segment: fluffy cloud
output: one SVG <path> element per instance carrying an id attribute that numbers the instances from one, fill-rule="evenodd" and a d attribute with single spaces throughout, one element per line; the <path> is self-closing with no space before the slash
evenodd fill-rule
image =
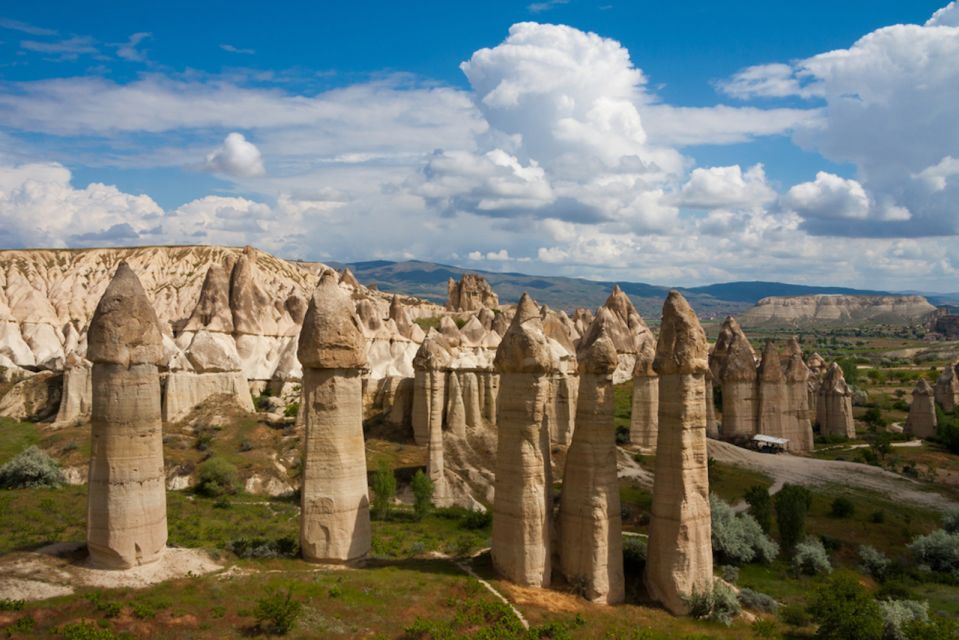
<path id="1" fill-rule="evenodd" d="M 264 175 L 265 171 L 260 150 L 240 133 L 232 132 L 226 136 L 221 146 L 206 157 L 206 167 L 211 171 L 237 177 L 255 177 Z"/>
<path id="2" fill-rule="evenodd" d="M 762 164 L 756 164 L 744 172 L 738 165 L 724 167 L 698 168 L 693 170 L 689 179 L 679 193 L 678 202 L 687 207 L 703 209 L 713 209 L 735 207 L 754 207 L 763 205 L 775 199 L 775 191 L 768 185 Z"/>

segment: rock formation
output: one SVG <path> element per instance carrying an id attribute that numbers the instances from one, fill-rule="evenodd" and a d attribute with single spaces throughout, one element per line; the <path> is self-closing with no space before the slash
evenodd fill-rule
<path id="1" fill-rule="evenodd" d="M 499 308 L 499 299 L 484 277 L 471 273 L 464 273 L 458 283 L 451 277 L 448 283 L 448 299 L 446 307 L 448 311 L 477 311 L 485 307 L 492 309 Z"/>
<path id="2" fill-rule="evenodd" d="M 633 373 L 633 391 L 630 426 L 630 441 L 641 448 L 643 452 L 652 453 L 656 450 L 658 434 L 658 420 L 659 386 L 658 376 L 652 366 L 655 356 L 655 340 L 650 333 L 641 343 Z"/>
<path id="3" fill-rule="evenodd" d="M 313 561 L 344 562 L 364 556 L 370 549 L 371 537 L 365 451 L 362 427 L 362 387 L 361 370 L 366 364 L 366 344 L 349 295 L 342 290 L 331 273 L 325 273 L 311 298 L 299 339 L 298 356 L 303 366 L 303 410 L 305 421 L 305 450 L 302 488 L 301 547 L 304 558 Z"/>
<path id="4" fill-rule="evenodd" d="M 765 343 L 758 372 L 759 388 L 759 432 L 763 434 L 786 439 L 786 432 L 785 417 L 787 404 L 786 393 L 786 384 L 782 365 L 779 353 L 773 342 L 770 340 Z"/>
<path id="5" fill-rule="evenodd" d="M 161 422 L 160 384 L 158 366 L 163 360 L 162 338 L 156 314 L 136 276 L 126 263 L 121 262 L 112 280 L 100 300 L 89 327 L 87 358 L 92 362 L 91 457 L 88 478 L 87 544 L 91 563 L 102 568 L 124 569 L 159 561 L 165 549 L 167 538 L 166 495 Z"/>
<path id="6" fill-rule="evenodd" d="M 759 391 L 757 377 L 756 355 L 748 339 L 734 318 L 727 318 L 709 363 L 714 367 L 713 376 L 720 384 L 722 392 L 722 422 L 721 437 L 728 439 L 750 438 L 759 431 L 758 413 L 759 409 Z"/>
<path id="7" fill-rule="evenodd" d="M 845 381 L 842 370 L 838 363 L 833 362 L 829 367 L 820 389 L 820 394 L 817 403 L 817 421 L 823 436 L 855 438 L 855 431 L 852 406 L 852 391 Z"/>
<path id="8" fill-rule="evenodd" d="M 551 442 L 566 445 L 570 444 L 573 434 L 577 409 L 577 401 L 579 381 L 579 377 L 569 375 L 564 372 L 554 374 L 551 384 L 551 400 L 548 413 Z"/>
<path id="9" fill-rule="evenodd" d="M 234 342 L 228 334 L 213 332 L 202 329 L 194 334 L 185 354 L 189 369 L 172 369 L 167 377 L 163 403 L 163 419 L 168 422 L 174 422 L 183 418 L 194 408 L 211 396 L 224 395 L 234 400 L 240 408 L 251 413 L 255 410 L 247 381 L 242 369 L 242 364 Z"/>
<path id="10" fill-rule="evenodd" d="M 417 445 L 424 446 L 429 444 L 434 431 L 441 432 L 445 410 L 444 399 L 446 373 L 445 369 L 449 363 L 450 355 L 433 334 L 428 334 L 422 343 L 413 360 L 414 378 L 412 421 L 414 440 Z"/>
<path id="11" fill-rule="evenodd" d="M 934 390 L 927 380 L 921 379 L 917 384 L 912 393 L 912 401 L 905 425 L 905 432 L 917 438 L 928 438 L 936 434 L 938 424 L 934 396 Z"/>
<path id="12" fill-rule="evenodd" d="M 814 447 L 812 427 L 812 414 L 809 405 L 808 383 L 810 371 L 804 362 L 800 344 L 795 338 L 791 338 L 787 343 L 784 371 L 785 389 L 785 406 L 783 420 L 784 437 L 789 440 L 788 450 L 795 453 L 812 451 Z"/>
<path id="13" fill-rule="evenodd" d="M 959 374 L 957 374 L 957 368 L 959 368 L 959 363 L 954 363 L 944 367 L 943 370 L 936 383 L 934 393 L 935 397 L 935 401 L 939 403 L 945 413 L 949 413 L 953 412 L 959 402 Z"/>
<path id="14" fill-rule="evenodd" d="M 708 346 L 705 334 L 694 312 L 679 292 L 671 291 L 665 303 L 653 369 L 660 375 L 659 431 L 645 579 L 649 595 L 675 614 L 687 614 L 689 596 L 711 590 L 713 581 L 710 509 L 706 443 L 705 376 L 708 366 Z"/>
<path id="15" fill-rule="evenodd" d="M 59 408 L 56 419 L 56 423 L 67 423 L 88 418 L 92 408 L 92 363 L 74 352 L 67 356 L 65 364 L 62 390 Z"/>
<path id="16" fill-rule="evenodd" d="M 807 381 L 807 385 L 809 402 L 809 414 L 813 422 L 816 422 L 816 417 L 818 414 L 817 406 L 818 402 L 819 390 L 826 372 L 827 368 L 825 361 L 819 353 L 813 353 L 808 359 L 806 364 L 809 371 L 809 376 Z"/>
<path id="17" fill-rule="evenodd" d="M 446 414 L 446 423 L 448 431 L 453 435 L 463 437 L 466 433 L 466 410 L 463 398 L 463 394 L 459 380 L 459 375 L 455 372 L 450 372 L 448 379 L 448 402 Z"/>
<path id="18" fill-rule="evenodd" d="M 755 306 L 742 314 L 740 318 L 742 324 L 752 327 L 767 326 L 788 326 L 792 327 L 809 326 L 858 326 L 871 323 L 903 325 L 910 325 L 922 322 L 936 313 L 936 307 L 920 296 L 813 295 L 809 296 L 774 296 L 761 299 Z"/>
<path id="19" fill-rule="evenodd" d="M 502 380 L 497 409 L 498 437 L 492 531 L 492 555 L 494 567 L 502 576 L 520 585 L 549 586 L 551 573 L 550 524 L 552 508 L 549 433 L 545 421 L 550 395 L 550 376 L 558 365 L 543 332 L 538 310 L 528 295 L 524 294 L 518 303 L 515 315 L 496 353 L 494 365 Z"/>
<path id="20" fill-rule="evenodd" d="M 591 343 L 581 344 L 577 354 L 579 365 L 579 393 L 576 415 L 577 428 L 567 455 L 558 521 L 560 568 L 570 584 L 582 583 L 585 599 L 607 604 L 621 603 L 625 597 L 622 548 L 622 531 L 615 434 L 612 374 L 618 366 L 618 354 L 602 325 L 598 331 L 590 331 Z M 602 308 L 595 322 L 603 324 L 609 312 Z"/>

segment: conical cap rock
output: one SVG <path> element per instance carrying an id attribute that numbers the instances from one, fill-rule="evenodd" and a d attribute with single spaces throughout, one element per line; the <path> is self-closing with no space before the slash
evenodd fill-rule
<path id="1" fill-rule="evenodd" d="M 137 277 L 126 262 L 121 262 L 113 278 L 100 300 L 92 318 L 87 337 L 87 359 L 95 363 L 116 364 L 126 366 L 137 364 L 149 364 L 160 365 L 163 361 L 163 344 L 161 331 L 155 311 Z"/>
<path id="2" fill-rule="evenodd" d="M 326 271 L 312 294 L 300 335 L 297 355 L 304 368 L 331 369 L 346 369 L 361 368 L 366 365 L 366 342 L 349 295 L 339 287 L 334 276 Z"/>
<path id="3" fill-rule="evenodd" d="M 662 320 L 653 368 L 659 375 L 682 374 L 705 374 L 708 369 L 708 344 L 705 333 L 696 315 L 683 296 L 675 290 L 669 292 L 663 308 Z"/>

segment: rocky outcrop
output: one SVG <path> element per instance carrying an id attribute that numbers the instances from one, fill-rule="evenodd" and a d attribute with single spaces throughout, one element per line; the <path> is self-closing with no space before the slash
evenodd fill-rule
<path id="1" fill-rule="evenodd" d="M 758 373 L 759 387 L 759 432 L 763 434 L 785 439 L 786 389 L 784 373 L 778 350 L 772 341 L 767 341 L 764 347 Z"/>
<path id="2" fill-rule="evenodd" d="M 620 490 L 617 475 L 617 453 L 613 412 L 614 404 L 612 375 L 618 365 L 618 354 L 603 326 L 597 331 L 591 331 L 592 343 L 580 345 L 577 355 L 580 374 L 576 422 L 579 426 L 573 436 L 566 460 L 558 523 L 559 555 L 562 572 L 569 583 L 581 585 L 585 599 L 606 604 L 614 604 L 624 601 L 625 589 L 623 568 Z M 607 313 L 604 308 L 595 321 L 603 324 Z"/>
<path id="3" fill-rule="evenodd" d="M 483 308 L 495 309 L 499 307 L 499 298 L 484 277 L 471 273 L 464 273 L 458 283 L 451 277 L 448 283 L 448 297 L 446 308 L 450 311 L 477 311 Z"/>
<path id="4" fill-rule="evenodd" d="M 917 384 L 912 393 L 912 401 L 905 425 L 905 432 L 917 438 L 928 438 L 936 434 L 938 424 L 934 396 L 934 390 L 927 380 L 921 379 Z"/>
<path id="5" fill-rule="evenodd" d="M 450 372 L 448 379 L 448 402 L 446 414 L 446 423 L 448 431 L 452 434 L 456 436 L 464 437 L 466 433 L 466 410 L 458 374 L 455 372 Z"/>
<path id="6" fill-rule="evenodd" d="M 157 317 L 137 277 L 126 263 L 121 262 L 114 277 L 101 298 L 90 324 L 87 357 L 92 363 L 91 459 L 88 476 L 87 544 L 91 563 L 102 568 L 123 569 L 159 561 L 167 542 L 166 495 L 161 422 L 160 384 L 158 366 L 163 360 L 162 338 Z"/>
<path id="7" fill-rule="evenodd" d="M 412 422 L 414 440 L 417 445 L 424 446 L 430 444 L 434 431 L 441 434 L 445 407 L 444 401 L 446 370 L 450 360 L 450 354 L 440 343 L 434 333 L 426 336 L 414 358 L 413 365 L 415 371 L 413 397 Z"/>
<path id="8" fill-rule="evenodd" d="M 855 430 L 852 406 L 852 391 L 846 382 L 841 368 L 837 362 L 830 365 L 820 388 L 820 392 L 817 404 L 817 421 L 823 436 L 855 438 Z"/>
<path id="9" fill-rule="evenodd" d="M 941 406 L 944 412 L 949 413 L 953 412 L 959 403 L 959 373 L 956 372 L 959 367 L 959 363 L 954 363 L 944 367 L 935 385 L 934 392 L 935 401 Z"/>
<path id="10" fill-rule="evenodd" d="M 920 296 L 812 295 L 808 296 L 768 297 L 762 299 L 752 308 L 742 314 L 739 319 L 744 326 L 757 327 L 785 326 L 789 327 L 816 326 L 860 326 L 864 324 L 878 324 L 909 325 L 921 323 L 934 314 L 937 308 Z"/>
<path id="11" fill-rule="evenodd" d="M 492 556 L 495 570 L 507 579 L 520 585 L 549 586 L 551 572 L 550 523 L 552 508 L 549 433 L 545 421 L 550 395 L 550 376 L 558 365 L 543 330 L 538 308 L 525 293 L 520 300 L 510 326 L 496 352 L 494 366 L 502 381 L 497 410 L 498 437 L 492 531 Z"/>
<path id="12" fill-rule="evenodd" d="M 242 364 L 233 340 L 228 334 L 210 332 L 204 329 L 193 334 L 192 339 L 184 354 L 183 368 L 175 368 L 167 375 L 163 397 L 163 419 L 168 422 L 175 422 L 184 418 L 195 408 L 212 396 L 223 396 L 234 402 L 243 410 L 250 412 L 255 410 L 247 381 L 242 369 Z"/>
<path id="13" fill-rule="evenodd" d="M 305 429 L 305 452 L 303 466 L 301 529 L 300 542 L 304 558 L 311 561 L 344 562 L 363 557 L 371 547 L 371 534 L 364 440 L 362 426 L 362 387 L 361 370 L 366 364 L 366 343 L 350 298 L 338 285 L 332 273 L 325 273 L 310 300 L 299 339 L 298 356 L 303 368 L 303 406 Z"/>
<path id="14" fill-rule="evenodd" d="M 801 347 L 795 338 L 790 338 L 786 346 L 784 371 L 785 393 L 785 402 L 783 416 L 783 436 L 789 440 L 787 448 L 792 453 L 802 453 L 812 451 L 814 447 L 812 427 L 812 414 L 810 410 L 808 398 L 808 383 L 810 372 L 803 359 Z"/>
<path id="15" fill-rule="evenodd" d="M 748 339 L 734 318 L 727 316 L 710 357 L 710 366 L 714 380 L 721 386 L 722 406 L 722 420 L 721 437 L 728 440 L 733 439 L 750 438 L 759 432 L 759 397 L 758 376 L 755 353 Z"/>
<path id="16" fill-rule="evenodd" d="M 630 425 L 630 441 L 646 453 L 653 453 L 656 449 L 658 434 L 658 421 L 659 387 L 658 375 L 652 367 L 655 356 L 655 340 L 650 333 L 643 341 L 639 348 L 633 373 L 633 392 Z"/>
<path id="17" fill-rule="evenodd" d="M 688 598 L 694 593 L 704 593 L 711 590 L 713 581 L 711 531 L 706 443 L 705 376 L 708 366 L 708 346 L 705 334 L 696 316 L 684 298 L 677 291 L 671 291 L 665 303 L 654 365 L 660 379 L 659 432 L 651 513 L 645 581 L 649 595 L 676 615 L 688 613 Z"/>
<path id="18" fill-rule="evenodd" d="M 61 424 L 85 419 L 89 417 L 92 407 L 92 363 L 74 352 L 67 356 L 63 376 L 62 390 L 59 408 L 55 422 Z"/>
<path id="19" fill-rule="evenodd" d="M 61 400 L 62 375 L 51 371 L 43 371 L 34 375 L 29 375 L 15 384 L 0 400 L 0 415 L 19 420 L 44 421 L 56 415 L 58 411 Z"/>

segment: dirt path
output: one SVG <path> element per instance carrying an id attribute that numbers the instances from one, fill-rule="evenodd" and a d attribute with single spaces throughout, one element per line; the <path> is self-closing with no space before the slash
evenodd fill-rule
<path id="1" fill-rule="evenodd" d="M 940 510 L 957 507 L 959 503 L 932 491 L 924 490 L 923 484 L 888 471 L 864 464 L 841 461 L 824 460 L 785 454 L 776 455 L 756 452 L 716 440 L 708 440 L 708 455 L 718 461 L 758 471 L 771 477 L 774 481 L 771 494 L 785 483 L 813 486 L 834 484 L 877 492 L 895 500 L 917 504 Z"/>

